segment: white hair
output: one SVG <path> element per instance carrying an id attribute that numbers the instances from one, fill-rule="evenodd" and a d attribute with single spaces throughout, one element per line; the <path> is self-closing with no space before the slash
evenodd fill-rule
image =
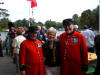
<path id="1" fill-rule="evenodd" d="M 54 27 L 50 27 L 47 31 L 47 34 L 51 32 L 56 33 L 57 33 L 57 31 Z"/>
<path id="2" fill-rule="evenodd" d="M 74 25 L 74 28 L 78 29 L 78 25 Z"/>
<path id="3" fill-rule="evenodd" d="M 41 26 L 37 26 L 37 29 L 40 30 L 41 30 Z"/>

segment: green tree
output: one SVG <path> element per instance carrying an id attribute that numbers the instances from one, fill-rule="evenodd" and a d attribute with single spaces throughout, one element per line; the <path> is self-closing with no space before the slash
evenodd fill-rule
<path id="1" fill-rule="evenodd" d="M 78 21 L 77 21 L 79 17 L 78 18 L 78 14 L 74 14 L 72 17 L 73 21 L 74 19 L 74 24 L 78 24 Z"/>
<path id="2" fill-rule="evenodd" d="M 83 11 L 80 19 L 80 23 L 83 25 L 88 25 L 88 27 L 90 27 L 94 28 L 95 22 L 96 21 L 95 14 L 89 9 L 84 11 Z"/>
<path id="3" fill-rule="evenodd" d="M 61 22 L 57 22 L 56 25 L 56 29 L 63 28 L 63 24 Z"/>
<path id="4" fill-rule="evenodd" d="M 8 29 L 8 25 L 9 19 L 7 18 L 3 18 L 1 19 L 0 20 L 0 31 L 4 31 L 4 30 Z"/>
<path id="5" fill-rule="evenodd" d="M 42 27 L 43 25 L 43 23 L 41 22 L 39 22 L 35 25 L 38 25 Z"/>
<path id="6" fill-rule="evenodd" d="M 14 22 L 16 28 L 20 26 L 25 27 L 23 26 L 29 27 L 29 21 L 25 19 L 21 20 L 18 20 Z M 35 26 L 39 24 L 40 24 L 40 22 L 36 23 L 35 21 L 31 21 L 30 23 L 30 27 L 31 25 L 35 25 Z M 42 22 L 41 23 L 42 25 Z"/>
<path id="7" fill-rule="evenodd" d="M 86 10 L 82 12 L 81 16 L 80 21 L 82 25 L 89 25 L 90 23 L 89 22 L 90 10 Z"/>
<path id="8" fill-rule="evenodd" d="M 9 15 L 8 12 L 7 14 L 8 10 L 0 8 L 0 18 L 5 18 L 9 16 Z"/>
<path id="9" fill-rule="evenodd" d="M 56 25 L 57 27 L 57 22 L 49 20 L 45 22 L 46 27 L 48 28 L 52 27 L 57 28 Z"/>
<path id="10" fill-rule="evenodd" d="M 99 6 L 96 6 L 98 7 L 92 10 L 94 11 L 89 10 L 91 9 L 85 10 L 83 11 L 81 15 L 82 16 L 77 16 L 79 15 L 75 14 L 71 17 L 74 19 L 76 25 L 77 23 L 81 29 L 82 27 L 83 29 L 83 25 L 86 25 L 84 24 L 88 25 L 88 26 L 93 28 L 94 29 L 98 29 L 99 27 Z"/>
<path id="11" fill-rule="evenodd" d="M 18 20 L 14 22 L 15 27 L 23 26 L 22 20 Z"/>
<path id="12" fill-rule="evenodd" d="M 8 24 L 9 20 L 7 17 L 9 16 L 8 11 L 8 10 L 0 8 L 0 31 L 2 31 L 8 28 Z"/>
<path id="13" fill-rule="evenodd" d="M 22 20 L 22 24 L 23 28 L 25 26 L 27 26 L 28 28 L 29 24 L 28 20 L 24 19 Z"/>
<path id="14" fill-rule="evenodd" d="M 96 20 L 94 26 L 95 24 L 95 29 L 98 30 L 99 28 L 99 4 L 96 9 L 93 10 L 93 12 L 95 15 Z"/>

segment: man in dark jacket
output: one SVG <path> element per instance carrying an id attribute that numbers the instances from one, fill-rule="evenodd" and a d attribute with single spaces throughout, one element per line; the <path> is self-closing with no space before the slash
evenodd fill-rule
<path id="1" fill-rule="evenodd" d="M 95 75 L 100 75 L 100 70 L 99 72 L 100 68 L 100 34 L 98 35 L 94 38 L 95 48 L 97 56 L 97 63 L 96 68 L 94 74 Z"/>

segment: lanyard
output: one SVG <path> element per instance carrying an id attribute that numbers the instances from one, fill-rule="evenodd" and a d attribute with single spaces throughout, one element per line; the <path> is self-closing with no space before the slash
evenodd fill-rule
<path id="1" fill-rule="evenodd" d="M 68 46 L 70 43 L 70 36 L 66 36 L 66 38 L 64 42 L 64 60 L 66 60 L 66 54 L 68 56 L 70 54 L 67 53 L 69 48 Z"/>
<path id="2" fill-rule="evenodd" d="M 38 48 L 38 44 L 35 42 L 34 42 L 38 55 L 40 59 L 40 64 L 41 62 L 41 58 L 40 53 Z"/>

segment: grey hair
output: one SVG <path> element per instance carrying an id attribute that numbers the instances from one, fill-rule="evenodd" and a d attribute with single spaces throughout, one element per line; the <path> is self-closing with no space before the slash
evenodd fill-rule
<path id="1" fill-rule="evenodd" d="M 51 32 L 56 33 L 57 33 L 57 31 L 54 27 L 50 27 L 47 31 L 47 34 Z"/>

